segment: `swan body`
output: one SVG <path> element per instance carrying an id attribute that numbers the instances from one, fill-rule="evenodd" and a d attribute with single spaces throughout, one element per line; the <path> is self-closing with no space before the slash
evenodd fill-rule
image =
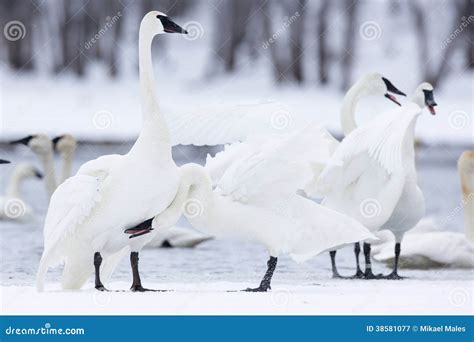
<path id="1" fill-rule="evenodd" d="M 416 121 L 422 110 L 426 105 L 431 109 L 436 105 L 432 96 L 433 86 L 423 82 L 416 90 L 413 102 L 376 118 L 349 134 L 339 146 L 332 157 L 342 160 L 342 166 L 329 165 L 321 174 L 319 181 L 321 191 L 325 196 L 323 205 L 346 214 L 356 219 L 371 231 L 375 232 L 381 229 L 389 229 L 394 234 L 397 248 L 399 249 L 401 240 L 405 232 L 414 227 L 420 220 L 424 214 L 425 207 L 423 194 L 417 185 L 417 180 L 414 156 L 414 133 Z M 370 270 L 370 244 L 365 252 L 367 265 Z M 392 277 L 399 277 L 395 269 Z"/>
<path id="2" fill-rule="evenodd" d="M 33 209 L 22 199 L 21 192 L 21 185 L 27 178 L 38 178 L 40 179 L 44 176 L 34 167 L 27 163 L 21 163 L 16 166 L 11 177 L 10 178 L 5 195 L 0 197 L 0 220 L 23 221 L 30 220 L 33 216 Z"/>
<path id="3" fill-rule="evenodd" d="M 131 239 L 123 233 L 122 227 L 134 225 L 145 220 L 166 209 L 176 195 L 179 179 L 178 169 L 171 156 L 171 145 L 166 124 L 160 112 L 154 93 L 155 89 L 151 53 L 151 44 L 155 35 L 166 32 L 178 32 L 173 25 L 183 30 L 167 18 L 163 13 L 152 11 L 145 15 L 140 25 L 139 42 L 139 61 L 142 110 L 142 127 L 139 137 L 130 151 L 125 155 L 107 155 L 85 163 L 76 174 L 60 185 L 52 196 L 44 228 L 44 251 L 41 259 L 37 277 L 37 289 L 42 290 L 44 286 L 44 278 L 49 265 L 65 260 L 62 282 L 62 287 L 66 289 L 79 289 L 90 276 L 95 264 L 97 271 L 102 261 L 101 253 L 106 264 L 108 257 L 128 249 L 138 254 L 142 247 L 154 237 L 155 233 L 148 234 Z"/>
<path id="4" fill-rule="evenodd" d="M 465 227 L 465 232 L 461 233 L 438 230 L 432 222 L 425 223 L 416 227 L 407 233 L 403 239 L 403 243 L 404 247 L 400 256 L 400 261 L 405 268 L 420 268 L 424 269 L 442 267 L 465 268 L 474 268 L 474 240 L 473 197 L 474 187 L 473 183 L 474 167 L 474 151 L 470 150 L 463 153 L 459 159 L 458 164 L 458 169 L 460 174 L 463 197 L 462 205 L 464 209 Z M 389 252 L 393 246 L 393 239 L 387 237 L 383 243 L 375 247 L 374 252 L 374 258 L 379 261 L 390 264 L 393 260 L 393 254 Z"/>
<path id="5" fill-rule="evenodd" d="M 187 164 L 180 168 L 181 178 L 178 192 L 172 204 L 163 212 L 155 217 L 151 223 L 153 228 L 172 227 L 183 213 L 194 228 L 207 234 L 220 238 L 259 242 L 266 246 L 270 256 L 267 273 L 260 287 L 252 290 L 263 291 L 270 289 L 270 281 L 279 255 L 288 254 L 297 262 L 302 262 L 329 249 L 374 237 L 367 229 L 353 219 L 317 204 L 295 193 L 312 178 L 311 165 L 323 162 L 312 153 L 302 153 L 297 161 L 288 159 L 295 156 L 284 148 L 294 144 L 293 139 L 299 140 L 300 135 L 294 134 L 277 147 L 268 147 L 259 153 L 255 153 L 235 160 L 216 181 L 217 188 L 212 190 L 212 181 L 207 171 L 213 168 L 215 164 L 208 160 L 205 168 L 196 164 Z"/>

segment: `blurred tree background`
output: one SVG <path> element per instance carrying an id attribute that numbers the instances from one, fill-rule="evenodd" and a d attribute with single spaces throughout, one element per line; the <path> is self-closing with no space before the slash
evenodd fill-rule
<path id="1" fill-rule="evenodd" d="M 142 15 L 152 9 L 159 9 L 171 16 L 191 18 L 200 6 L 209 5 L 213 8 L 212 21 L 205 31 L 212 35 L 214 54 L 210 55 L 208 77 L 238 72 L 239 59 L 261 59 L 262 43 L 278 33 L 283 21 L 288 21 L 283 34 L 265 48 L 265 64 L 272 70 L 275 82 L 300 84 L 316 82 L 323 86 L 333 84 L 342 89 L 346 89 L 353 79 L 354 57 L 358 52 L 357 40 L 361 11 L 370 11 L 371 4 L 378 1 L 336 0 L 217 0 L 202 1 L 182 0 L 20 0 L 0 0 L 0 22 L 3 27 L 14 19 L 24 24 L 28 33 L 23 39 L 14 41 L 8 40 L 2 35 L 0 57 L 6 68 L 27 73 L 35 71 L 39 65 L 46 65 L 47 71 L 56 74 L 67 72 L 83 78 L 86 73 L 88 63 L 99 62 L 106 65 L 109 77 L 119 77 L 121 72 L 118 62 L 122 50 L 116 44 L 123 40 L 130 24 L 136 27 Z M 387 16 L 409 15 L 410 27 L 417 42 L 417 50 L 414 54 L 419 60 L 420 78 L 439 86 L 451 70 L 450 60 L 456 51 L 461 51 L 465 57 L 464 67 L 472 69 L 474 57 L 474 22 L 461 31 L 462 39 L 456 39 L 445 47 L 439 60 L 431 60 L 430 30 L 429 21 L 437 20 L 436 25 L 446 25 L 448 32 L 455 32 L 461 21 L 473 16 L 474 0 L 440 0 L 453 9 L 443 17 L 427 17 L 433 1 L 417 0 L 385 0 Z M 137 17 L 127 21 L 118 20 L 98 42 L 85 49 L 86 42 L 103 28 L 118 13 L 128 13 L 132 8 Z M 343 24 L 335 33 L 327 34 L 334 13 L 339 13 Z M 51 45 L 50 54 L 35 54 L 35 44 L 46 44 Z M 312 69 L 318 77 L 309 80 L 306 76 L 307 69 Z M 332 68 L 337 68 L 340 75 L 336 80 L 330 77 Z M 331 43 L 331 39 L 342 43 L 338 47 Z M 309 24 L 313 29 L 309 31 L 305 29 Z M 311 42 L 311 49 L 303 48 Z"/>

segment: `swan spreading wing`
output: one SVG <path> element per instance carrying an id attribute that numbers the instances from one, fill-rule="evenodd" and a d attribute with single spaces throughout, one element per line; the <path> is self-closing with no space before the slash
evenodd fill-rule
<path id="1" fill-rule="evenodd" d="M 189 112 L 181 113 L 169 113 L 165 115 L 173 145 L 186 145 L 190 144 L 198 146 L 207 145 L 211 146 L 232 143 L 245 140 L 249 137 L 259 134 L 272 134 L 286 132 L 292 127 L 293 123 L 290 113 L 287 107 L 281 103 L 277 102 L 262 102 L 262 103 L 243 105 L 229 105 L 223 104 L 211 106 L 205 106 L 197 108 Z"/>
<path id="2" fill-rule="evenodd" d="M 245 202 L 252 200 L 264 201 L 266 199 L 277 197 L 286 197 L 293 194 L 298 190 L 304 190 L 306 186 L 315 180 L 331 156 L 334 143 L 333 138 L 321 127 L 314 123 L 297 132 L 264 136 L 254 136 L 243 142 L 227 146 L 225 150 L 219 153 L 213 158 L 208 156 L 206 164 L 206 170 L 211 176 L 213 182 L 222 193 L 229 196 L 238 201 Z"/>

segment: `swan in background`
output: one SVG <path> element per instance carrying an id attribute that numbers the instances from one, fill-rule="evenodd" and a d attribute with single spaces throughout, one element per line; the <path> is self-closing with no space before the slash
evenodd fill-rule
<path id="1" fill-rule="evenodd" d="M 45 223 L 44 234 L 44 248 L 37 274 L 37 288 L 41 291 L 44 287 L 44 279 L 49 266 L 64 260 L 65 264 L 62 279 L 62 288 L 67 289 L 76 289 L 82 287 L 95 268 L 95 289 L 106 290 L 100 279 L 100 272 L 103 261 L 105 267 L 110 256 L 115 261 L 115 256 L 127 251 L 131 251 L 130 258 L 133 274 L 132 291 L 145 291 L 141 284 L 138 269 L 138 260 L 139 252 L 145 244 L 154 238 L 156 232 L 144 231 L 125 237 L 122 227 L 135 225 L 165 210 L 176 195 L 179 182 L 179 171 L 172 158 L 169 131 L 160 111 L 155 94 L 155 85 L 151 51 L 151 45 L 155 35 L 163 33 L 188 33 L 159 11 L 153 11 L 146 14 L 140 23 L 139 38 L 139 69 L 142 112 L 142 126 L 139 137 L 130 151 L 125 155 L 106 155 L 83 164 L 75 176 L 68 179 L 57 188 L 51 199 Z"/>
<path id="2" fill-rule="evenodd" d="M 62 183 L 71 176 L 72 165 L 77 144 L 76 139 L 72 135 L 68 134 L 64 134 L 56 137 L 52 140 L 55 151 L 59 152 L 62 160 L 61 173 L 58 184 Z"/>
<path id="3" fill-rule="evenodd" d="M 308 129 L 305 135 L 294 133 L 277 145 L 267 144 L 258 152 L 250 153 L 248 157 L 235 160 L 216 182 L 216 188 L 213 192 L 212 181 L 206 169 L 211 169 L 215 166 L 208 161 L 205 168 L 196 164 L 188 164 L 180 167 L 181 179 L 178 192 L 172 204 L 162 213 L 136 227 L 125 229 L 125 233 L 136 232 L 144 229 L 169 227 L 175 224 L 183 213 L 189 222 L 195 229 L 218 238 L 234 239 L 258 242 L 265 245 L 270 256 L 267 265 L 267 270 L 259 286 L 245 291 L 268 291 L 271 287 L 271 281 L 279 255 L 288 254 L 296 261 L 301 262 L 332 248 L 374 237 L 368 230 L 355 220 L 318 204 L 297 194 L 297 190 L 312 178 L 312 165 L 323 163 L 328 156 L 318 151 L 317 146 L 306 144 L 313 130 Z M 294 151 L 295 147 L 300 152 L 295 159 Z"/>
<path id="4" fill-rule="evenodd" d="M 193 145 L 198 146 L 207 145 L 212 146 L 232 143 L 247 140 L 250 136 L 261 135 L 284 134 L 303 128 L 309 123 L 305 122 L 303 126 L 297 124 L 293 119 L 297 119 L 284 104 L 277 102 L 262 102 L 257 104 L 243 105 L 230 105 L 226 104 L 200 107 L 187 113 L 168 115 L 166 117 L 171 134 L 173 145 Z M 355 109 L 358 101 L 363 97 L 373 95 L 377 96 L 381 95 L 400 105 L 392 93 L 405 96 L 405 94 L 396 88 L 389 80 L 378 73 L 372 72 L 361 77 L 347 93 L 343 101 L 341 113 L 341 122 L 343 133 L 347 134 L 356 128 L 355 116 Z M 336 147 L 337 140 L 333 139 Z"/>
<path id="5" fill-rule="evenodd" d="M 16 165 L 9 180 L 4 197 L 0 197 L 0 220 L 24 221 L 32 218 L 33 210 L 23 200 L 21 194 L 21 185 L 26 179 L 35 177 L 41 179 L 43 176 L 37 169 L 30 164 L 26 163 L 23 163 Z"/>
<path id="6" fill-rule="evenodd" d="M 54 164 L 54 159 L 53 144 L 49 137 L 43 134 L 37 134 L 35 135 L 30 135 L 21 139 L 10 142 L 10 144 L 22 144 L 30 148 L 38 157 L 42 165 L 44 174 L 44 179 L 47 193 L 51 196 L 54 192 L 56 188 L 56 180 Z"/>
<path id="7" fill-rule="evenodd" d="M 11 161 L 3 160 L 5 159 L 0 159 L 0 164 L 9 164 L 10 162 Z"/>
<path id="8" fill-rule="evenodd" d="M 438 230 L 433 222 L 422 222 L 416 227 L 405 234 L 402 241 L 404 247 L 400 255 L 400 264 L 405 268 L 427 269 L 441 267 L 466 268 L 474 268 L 474 184 L 473 180 L 474 174 L 474 149 L 463 153 L 459 159 L 458 164 L 458 168 L 461 180 L 461 186 L 463 197 L 461 206 L 464 210 L 464 233 Z M 391 236 L 385 236 L 383 243 L 374 246 L 374 259 L 389 264 L 393 264 L 393 257 L 392 250 L 394 242 Z M 386 235 L 387 231 L 382 232 Z"/>
<path id="9" fill-rule="evenodd" d="M 383 229 L 389 229 L 395 236 L 395 261 L 392 273 L 385 278 L 390 279 L 401 279 L 397 272 L 403 234 L 418 223 L 424 214 L 424 197 L 417 184 L 414 149 L 414 134 L 416 122 L 425 105 L 434 116 L 436 103 L 433 97 L 433 87 L 427 83 L 423 83 L 417 87 L 411 103 L 375 118 L 363 126 L 356 129 L 344 139 L 333 155 L 334 160 L 342 161 L 342 165 L 328 165 L 319 178 L 320 191 L 324 196 L 324 205 L 346 214 L 356 219 L 373 232 Z M 364 276 L 368 279 L 376 278 L 372 271 L 370 258 L 371 250 L 371 243 L 364 243 L 364 252 L 366 267 Z"/>

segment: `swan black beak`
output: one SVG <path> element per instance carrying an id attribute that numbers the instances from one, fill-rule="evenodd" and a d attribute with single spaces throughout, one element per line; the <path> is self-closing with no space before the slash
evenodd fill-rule
<path id="1" fill-rule="evenodd" d="M 405 96 L 407 95 L 394 86 L 392 82 L 384 77 L 382 77 L 382 79 L 386 86 L 388 92 L 390 92 L 398 95 Z"/>
<path id="2" fill-rule="evenodd" d="M 163 26 L 164 32 L 169 33 L 175 33 L 188 34 L 188 32 L 184 29 L 175 23 L 166 16 L 160 15 L 156 16 L 161 22 Z"/>
<path id="3" fill-rule="evenodd" d="M 0 164 L 8 164 L 11 162 L 6 160 L 1 159 L 0 160 Z"/>
<path id="4" fill-rule="evenodd" d="M 433 91 L 431 90 L 423 90 L 423 91 L 425 95 L 425 103 L 429 110 L 432 115 L 436 115 L 436 112 L 434 108 L 437 104 L 434 99 Z"/>
<path id="5" fill-rule="evenodd" d="M 65 136 L 63 135 L 59 136 L 58 136 L 53 139 L 52 140 L 54 150 L 56 150 L 57 143 Z"/>
<path id="6" fill-rule="evenodd" d="M 43 174 L 38 170 L 34 170 L 34 173 L 35 175 L 38 179 L 42 179 L 43 178 Z"/>
<path id="7" fill-rule="evenodd" d="M 21 139 L 15 140 L 10 142 L 11 145 L 18 144 L 22 144 L 28 146 L 29 143 L 33 137 L 34 136 L 30 135 L 26 137 Z"/>

